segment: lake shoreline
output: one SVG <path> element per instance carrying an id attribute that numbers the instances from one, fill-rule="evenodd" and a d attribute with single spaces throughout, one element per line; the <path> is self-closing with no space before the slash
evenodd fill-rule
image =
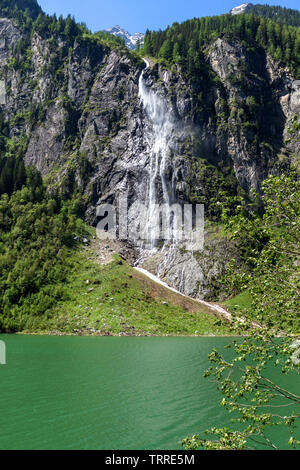
<path id="1" fill-rule="evenodd" d="M 38 332 L 23 331 L 19 332 L 0 332 L 0 335 L 23 336 L 40 336 L 67 337 L 111 337 L 120 338 L 124 337 L 143 338 L 149 338 L 153 337 L 158 338 L 205 338 L 225 338 L 242 337 L 246 337 L 246 335 L 239 335 L 235 334 L 229 335 L 217 335 L 213 334 L 201 335 L 181 335 L 165 334 L 155 335 L 151 334 L 147 335 L 139 334 L 136 335 L 123 333 L 121 334 L 102 334 L 84 333 L 80 334 L 76 333 L 69 333 L 56 331 Z"/>

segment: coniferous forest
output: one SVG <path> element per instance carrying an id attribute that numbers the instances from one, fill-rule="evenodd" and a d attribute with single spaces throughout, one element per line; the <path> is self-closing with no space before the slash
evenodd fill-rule
<path id="1" fill-rule="evenodd" d="M 298 78 L 300 74 L 299 56 L 300 52 L 300 34 L 299 30 L 300 20 L 299 12 L 295 11 L 290 12 L 280 9 L 280 14 L 276 13 L 276 8 L 255 6 L 253 13 L 233 16 L 229 15 L 223 15 L 216 17 L 196 18 L 180 24 L 176 23 L 164 31 L 146 31 L 143 53 L 166 60 L 168 64 L 177 63 L 184 68 L 188 76 L 192 78 L 201 72 L 205 58 L 205 48 L 219 37 L 227 39 L 240 41 L 243 46 L 250 50 L 260 48 L 266 49 L 274 59 L 289 67 Z"/>

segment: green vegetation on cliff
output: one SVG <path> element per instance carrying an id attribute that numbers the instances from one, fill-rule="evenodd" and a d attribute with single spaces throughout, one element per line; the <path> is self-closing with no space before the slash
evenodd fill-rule
<path id="1" fill-rule="evenodd" d="M 281 21 L 273 21 L 272 19 L 260 17 L 251 13 L 239 15 L 224 15 L 212 17 L 197 18 L 180 23 L 175 23 L 163 31 L 147 31 L 142 53 L 165 60 L 169 64 L 178 63 L 190 78 L 194 79 L 205 74 L 205 48 L 219 37 L 231 41 L 238 40 L 245 48 L 252 49 L 262 48 L 268 51 L 274 59 L 289 67 L 294 72 L 296 76 L 300 77 L 300 27 L 291 26 Z"/>
<path id="2" fill-rule="evenodd" d="M 298 10 L 277 6 L 261 5 L 257 4 L 252 6 L 251 11 L 254 14 L 264 18 L 271 19 L 275 21 L 279 21 L 291 26 L 300 27 L 300 13 Z"/>
<path id="3" fill-rule="evenodd" d="M 0 7 L 0 17 L 13 19 L 22 31 L 32 35 L 36 32 L 44 39 L 51 39 L 54 46 L 59 36 L 65 43 L 65 53 L 68 54 L 68 47 L 73 46 L 75 40 L 89 40 L 93 43 L 97 43 L 112 48 L 121 48 L 125 53 L 127 50 L 124 42 L 119 38 L 104 32 L 98 32 L 93 35 L 84 23 L 77 23 L 74 18 L 69 15 L 65 19 L 61 14 L 57 19 L 57 15 L 46 15 L 38 4 L 36 0 L 2 0 Z M 22 41 L 18 46 L 17 51 L 24 53 L 30 44 L 26 41 Z"/>
<path id="4" fill-rule="evenodd" d="M 38 4 L 36 0 L 1 0 L 0 9 L 0 16 L 3 17 L 20 18 L 24 16 L 25 13 L 29 17 L 36 21 L 38 15 L 42 13 L 42 9 Z"/>

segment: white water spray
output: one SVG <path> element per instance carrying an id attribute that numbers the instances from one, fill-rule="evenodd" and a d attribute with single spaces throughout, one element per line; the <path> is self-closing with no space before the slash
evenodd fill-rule
<path id="1" fill-rule="evenodd" d="M 147 144 L 150 151 L 150 168 L 148 198 L 148 211 L 146 227 L 146 232 L 151 244 L 152 249 L 155 245 L 155 240 L 157 233 L 157 215 L 156 204 L 163 203 L 170 209 L 175 200 L 174 179 L 168 173 L 168 160 L 171 153 L 170 142 L 174 131 L 175 121 L 164 100 L 153 90 L 145 85 L 144 72 L 150 65 L 148 61 L 144 59 L 147 67 L 141 73 L 139 81 L 139 96 L 152 127 L 152 133 L 147 137 Z M 158 189 L 159 181 L 162 187 L 163 201 L 158 201 L 159 194 Z M 169 219 L 171 214 L 171 210 L 169 210 L 167 216 Z"/>
<path id="2" fill-rule="evenodd" d="M 142 72 L 139 79 L 139 98 L 145 112 L 144 138 L 146 146 L 146 153 L 149 158 L 149 174 L 146 197 L 147 203 L 147 213 L 144 220 L 144 230 L 148 243 L 141 245 L 140 257 L 135 266 L 143 266 L 146 261 L 159 250 L 158 263 L 156 270 L 157 278 L 167 279 L 169 271 L 174 270 L 171 276 L 175 276 L 177 289 L 184 293 L 186 284 L 186 278 L 190 275 L 188 267 L 190 264 L 193 270 L 195 265 L 192 251 L 190 260 L 180 251 L 181 247 L 190 251 L 196 244 L 199 238 L 193 228 L 193 212 L 184 205 L 184 212 L 182 205 L 178 203 L 176 196 L 176 183 L 177 175 L 175 165 L 175 153 L 177 156 L 180 144 L 187 135 L 187 128 L 180 125 L 170 106 L 167 99 L 157 86 L 147 86 L 146 72 L 150 65 L 148 61 L 144 59 L 146 67 Z M 169 234 L 163 237 L 157 236 L 158 232 L 165 231 Z M 170 78 L 165 71 L 163 79 L 166 84 Z M 157 243 L 160 239 L 164 240 L 163 247 Z M 158 220 L 158 216 L 161 212 L 163 221 Z M 197 221 L 198 211 L 196 217 Z"/>

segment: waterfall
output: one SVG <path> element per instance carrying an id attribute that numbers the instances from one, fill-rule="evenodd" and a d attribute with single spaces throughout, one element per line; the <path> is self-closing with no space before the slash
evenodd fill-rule
<path id="1" fill-rule="evenodd" d="M 151 86 L 151 81 L 147 71 L 151 65 L 144 59 L 146 66 L 139 76 L 139 92 L 140 106 L 144 109 L 143 135 L 145 146 L 145 152 L 142 159 L 148 170 L 146 191 L 143 199 L 146 203 L 143 210 L 143 217 L 137 218 L 140 231 L 144 232 L 146 236 L 140 238 L 148 240 L 140 243 L 139 258 L 134 265 L 155 272 L 156 276 L 184 293 L 188 287 L 187 282 L 196 286 L 198 278 L 193 279 L 193 271 L 198 267 L 193 255 L 194 241 L 199 240 L 192 222 L 197 222 L 196 218 L 199 213 L 193 215 L 193 209 L 190 204 L 189 208 L 179 203 L 176 192 L 177 174 L 177 167 L 181 162 L 182 143 L 190 134 L 190 129 L 178 120 L 168 100 L 167 95 L 162 88 L 155 84 Z M 164 72 L 163 79 L 166 84 L 169 80 L 168 73 Z M 162 228 L 167 229 L 168 233 L 162 236 Z M 159 219 L 162 213 L 162 220 Z"/>
<path id="2" fill-rule="evenodd" d="M 146 226 L 146 232 L 150 240 L 151 248 L 155 247 L 156 237 L 157 233 L 155 229 L 157 226 L 157 213 L 155 205 L 159 203 L 164 203 L 169 210 L 167 210 L 167 217 L 171 220 L 171 206 L 175 201 L 175 191 L 174 178 L 168 174 L 168 169 L 169 157 L 171 153 L 170 143 L 174 133 L 175 121 L 169 109 L 165 100 L 152 89 L 146 86 L 144 78 L 144 73 L 150 65 L 144 58 L 147 67 L 141 73 L 139 81 L 139 97 L 151 126 L 151 133 L 145 136 L 150 156 L 150 165 L 148 191 L 148 210 Z M 159 201 L 159 184 L 162 189 L 163 201 Z"/>

